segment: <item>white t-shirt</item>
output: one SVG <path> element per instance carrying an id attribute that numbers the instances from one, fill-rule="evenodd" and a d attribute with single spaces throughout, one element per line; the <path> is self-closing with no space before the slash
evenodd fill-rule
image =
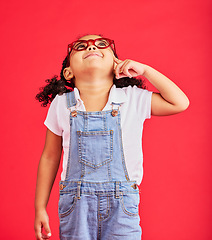
<path id="1" fill-rule="evenodd" d="M 121 88 L 117 88 L 114 84 L 110 91 L 108 101 L 103 110 L 102 111 L 112 110 L 112 102 L 118 102 L 122 103 L 120 108 L 121 120 L 122 137 L 124 154 L 125 158 L 126 167 L 129 175 L 130 180 L 136 180 L 138 185 L 141 183 L 143 175 L 143 164 L 142 141 L 143 124 L 145 120 L 151 118 L 151 102 L 152 92 L 139 88 L 136 86 L 130 86 Z M 70 132 L 70 112 L 67 107 L 66 93 L 62 95 L 56 95 L 49 108 L 46 119 L 44 123 L 47 127 L 50 130 L 57 135 L 62 136 L 63 140 L 63 168 L 61 176 L 61 180 L 65 180 L 68 157 L 69 150 Z M 77 103 L 74 109 L 81 111 L 86 111 L 83 102 L 80 97 L 78 89 L 74 87 L 74 92 Z"/>

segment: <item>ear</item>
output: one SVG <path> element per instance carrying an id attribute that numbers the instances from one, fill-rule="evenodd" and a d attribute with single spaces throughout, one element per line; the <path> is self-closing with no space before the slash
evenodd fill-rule
<path id="1" fill-rule="evenodd" d="M 69 80 L 74 77 L 73 73 L 70 67 L 68 67 L 63 70 L 63 75 L 66 80 Z"/>

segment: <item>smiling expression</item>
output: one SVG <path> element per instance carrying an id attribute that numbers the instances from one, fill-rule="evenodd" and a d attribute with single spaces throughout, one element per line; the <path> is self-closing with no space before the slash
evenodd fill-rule
<path id="1" fill-rule="evenodd" d="M 108 74 L 113 72 L 114 64 L 114 53 L 111 47 L 106 48 L 102 49 L 98 48 L 94 45 L 90 43 L 86 50 L 80 51 L 72 50 L 70 54 L 70 68 L 73 73 L 74 77 L 75 76 L 84 72 L 87 72 L 96 70 L 97 72 L 100 71 L 103 73 Z M 79 39 L 80 40 L 85 40 L 101 38 L 103 37 L 96 35 L 86 35 Z"/>

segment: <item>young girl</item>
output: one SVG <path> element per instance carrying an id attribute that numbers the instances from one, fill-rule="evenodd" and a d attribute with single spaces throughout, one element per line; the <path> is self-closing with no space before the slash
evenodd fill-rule
<path id="1" fill-rule="evenodd" d="M 61 175 L 59 208 L 60 230 L 60 240 L 67 240 L 141 240 L 141 229 L 139 225 L 139 216 L 138 212 L 139 196 L 138 186 L 141 182 L 143 174 L 142 163 L 143 159 L 141 145 L 143 124 L 144 120 L 149 118 L 153 115 L 172 115 L 183 111 L 189 106 L 189 101 L 185 94 L 169 79 L 151 67 L 129 59 L 122 61 L 117 58 L 114 41 L 97 35 L 87 35 L 68 45 L 67 56 L 64 60 L 60 78 L 57 82 L 57 76 L 46 82 L 50 83 L 37 95 L 37 99 L 43 102 L 43 107 L 52 101 L 45 122 L 47 128 L 45 146 L 39 163 L 37 181 L 35 201 L 35 234 L 37 239 L 47 239 L 51 236 L 51 232 L 46 208 L 54 180 L 58 170 L 62 151 L 63 149 L 63 170 Z M 151 92 L 144 89 L 143 82 L 135 77 L 142 75 L 145 77 L 158 89 L 159 93 Z"/>

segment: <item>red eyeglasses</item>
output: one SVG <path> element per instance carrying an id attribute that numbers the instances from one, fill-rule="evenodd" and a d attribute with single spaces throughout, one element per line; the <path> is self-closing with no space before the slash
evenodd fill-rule
<path id="1" fill-rule="evenodd" d="M 69 55 L 72 49 L 76 51 L 82 51 L 87 49 L 90 44 L 93 45 L 95 45 L 97 48 L 102 49 L 108 48 L 110 45 L 115 55 L 116 53 L 114 41 L 107 38 L 96 38 L 98 39 L 81 40 L 79 40 L 75 41 L 68 45 L 67 54 L 68 55 Z"/>

